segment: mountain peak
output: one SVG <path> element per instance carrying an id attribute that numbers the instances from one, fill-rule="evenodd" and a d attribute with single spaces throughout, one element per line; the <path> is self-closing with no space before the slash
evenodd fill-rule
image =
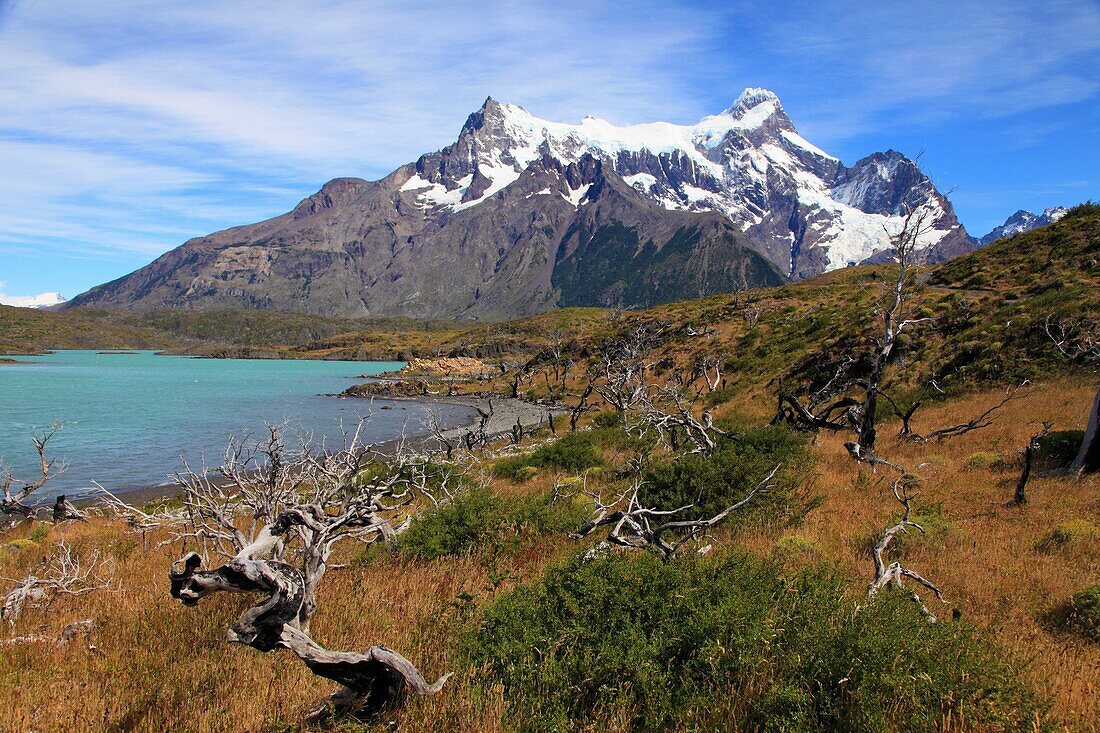
<path id="1" fill-rule="evenodd" d="M 1035 229 L 1055 222 L 1062 218 L 1067 212 L 1067 208 L 1060 206 L 1046 208 L 1040 215 L 1026 210 L 1020 209 L 1006 219 L 1002 225 L 998 226 L 978 240 L 979 246 L 985 246 L 1000 239 Z"/>
<path id="2" fill-rule="evenodd" d="M 773 92 L 767 89 L 758 87 L 747 87 L 726 111 L 726 113 L 736 118 L 740 118 L 750 111 L 764 104 L 773 104 L 776 109 L 782 109 L 778 96 Z"/>

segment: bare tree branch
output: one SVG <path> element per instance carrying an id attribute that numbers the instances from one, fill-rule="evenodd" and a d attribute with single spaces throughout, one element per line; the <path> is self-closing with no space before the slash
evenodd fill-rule
<path id="1" fill-rule="evenodd" d="M 3 498 L 0 502 L 0 510 L 11 519 L 18 518 L 28 518 L 35 514 L 36 510 L 26 505 L 26 500 L 49 481 L 65 470 L 66 464 L 57 465 L 55 459 L 48 456 L 48 447 L 50 442 L 63 427 L 62 423 L 54 423 L 49 428 L 32 436 L 32 440 L 38 455 L 40 467 L 40 475 L 30 482 L 16 479 L 0 459 L 0 489 L 3 493 Z"/>
<path id="2" fill-rule="evenodd" d="M 643 506 L 639 499 L 642 482 L 637 478 L 628 490 L 610 502 L 604 503 L 599 495 L 592 496 L 594 504 L 594 516 L 569 537 L 576 540 L 588 536 L 601 526 L 612 526 L 606 542 L 626 548 L 652 550 L 666 560 L 671 560 L 685 543 L 701 540 L 709 530 L 746 505 L 758 494 L 773 488 L 770 483 L 780 469 L 779 464 L 744 497 L 711 517 L 686 520 L 660 519 L 681 514 L 693 508 L 692 504 L 669 510 L 660 510 Z"/>
<path id="3" fill-rule="evenodd" d="M 4 596 L 0 611 L 0 617 L 13 625 L 25 608 L 39 608 L 48 606 L 59 595 L 80 596 L 99 590 L 109 589 L 114 579 L 114 565 L 112 561 L 101 557 L 96 550 L 83 559 L 63 540 L 55 545 L 50 555 L 29 575 L 20 580 L 0 577 L 0 581 L 15 584 Z"/>
<path id="4" fill-rule="evenodd" d="M 899 590 L 904 589 L 903 579 L 907 578 L 932 592 L 939 601 L 945 603 L 940 589 L 930 581 L 896 561 L 888 564 L 885 558 L 885 554 L 898 534 L 906 532 L 912 527 L 923 534 L 925 530 L 921 525 L 911 520 L 911 496 L 908 491 L 917 481 L 911 474 L 904 473 L 893 481 L 890 492 L 903 508 L 902 517 L 896 524 L 886 529 L 874 546 L 872 553 L 874 565 L 874 577 L 868 587 L 868 599 L 872 603 L 882 589 L 892 584 Z M 937 623 L 937 618 L 924 603 L 916 592 L 910 591 L 910 596 L 930 623 Z"/>
<path id="5" fill-rule="evenodd" d="M 1017 483 L 1013 500 L 1009 502 L 1009 506 L 1021 506 L 1027 502 L 1026 488 L 1032 470 L 1035 457 L 1040 449 L 1042 440 L 1052 427 L 1053 423 L 1044 422 L 1042 430 L 1031 437 L 1024 451 L 1024 461 L 1021 473 Z"/>

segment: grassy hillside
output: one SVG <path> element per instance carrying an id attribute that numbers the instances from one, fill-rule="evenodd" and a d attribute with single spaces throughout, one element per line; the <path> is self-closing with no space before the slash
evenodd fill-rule
<path id="1" fill-rule="evenodd" d="M 933 378 L 947 391 L 1039 379 L 1077 368 L 1060 356 L 1043 327 L 1047 320 L 1092 323 L 1100 322 L 1100 206 L 1083 205 L 1052 226 L 1006 239 L 982 250 L 921 273 L 910 316 L 928 320 L 904 333 L 897 350 L 890 379 L 903 390 Z M 576 334 L 578 353 L 589 352 L 613 335 L 645 324 L 664 329 L 654 362 L 686 363 L 703 354 L 722 355 L 729 384 L 726 396 L 775 394 L 780 382 L 803 392 L 822 387 L 846 355 L 859 357 L 870 348 L 870 337 L 880 332 L 874 305 L 883 299 L 896 271 L 890 266 L 849 268 L 783 287 L 682 302 L 625 315 L 616 321 L 592 319 L 586 331 Z"/>
<path id="2" fill-rule="evenodd" d="M 180 345 L 180 340 L 173 335 L 144 326 L 118 323 L 106 319 L 100 314 L 76 312 L 59 313 L 0 305 L 0 353 L 31 354 L 53 349 L 135 349 L 168 348 Z"/>

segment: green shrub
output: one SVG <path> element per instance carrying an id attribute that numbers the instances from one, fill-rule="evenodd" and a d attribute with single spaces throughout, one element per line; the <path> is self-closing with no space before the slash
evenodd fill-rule
<path id="1" fill-rule="evenodd" d="M 1040 470 L 1049 470 L 1065 468 L 1071 465 L 1080 449 L 1084 436 L 1084 432 L 1077 430 L 1052 431 L 1041 439 L 1037 460 Z"/>
<path id="2" fill-rule="evenodd" d="M 623 415 L 615 411 L 603 411 L 596 414 L 593 420 L 593 426 L 597 428 L 621 428 L 624 423 Z"/>
<path id="3" fill-rule="evenodd" d="M 1043 552 L 1049 552 L 1066 548 L 1072 544 L 1083 540 L 1100 536 L 1100 531 L 1093 523 L 1083 519 L 1070 519 L 1060 523 L 1039 541 L 1037 549 Z"/>
<path id="4" fill-rule="evenodd" d="M 811 557 L 816 556 L 820 553 L 820 549 L 813 539 L 800 534 L 786 534 L 777 539 L 773 552 L 774 557 L 781 561 L 796 559 L 802 557 Z"/>
<path id="5" fill-rule="evenodd" d="M 515 470 L 512 477 L 516 482 L 523 483 L 537 475 L 539 470 L 536 466 L 525 465 Z"/>
<path id="6" fill-rule="evenodd" d="M 459 555 L 512 542 L 524 534 L 563 534 L 579 527 L 585 519 L 585 507 L 569 502 L 553 503 L 550 493 L 503 499 L 489 488 L 476 487 L 458 495 L 452 502 L 426 511 L 415 520 L 409 530 L 398 538 L 397 548 L 402 554 L 421 559 L 431 559 L 451 555 Z"/>
<path id="7" fill-rule="evenodd" d="M 687 454 L 674 459 L 657 461 L 646 474 L 641 497 L 645 505 L 668 511 L 691 503 L 699 516 L 716 514 L 745 496 L 779 464 L 782 468 L 773 483 L 774 488 L 756 497 L 753 502 L 726 522 L 740 522 L 752 517 L 768 516 L 780 522 L 793 521 L 817 504 L 808 501 L 803 488 L 812 465 L 812 455 L 807 451 L 805 437 L 781 427 L 770 426 L 742 432 L 736 440 L 722 440 L 712 454 Z"/>
<path id="8" fill-rule="evenodd" d="M 462 554 L 490 536 L 500 524 L 501 503 L 492 491 L 478 487 L 459 494 L 451 502 L 428 510 L 414 520 L 410 528 L 398 538 L 398 548 L 403 554 L 422 559 L 431 559 L 447 555 Z"/>
<path id="9" fill-rule="evenodd" d="M 1007 466 L 1005 462 L 1000 455 L 990 452 L 980 451 L 972 454 L 968 457 L 965 463 L 965 467 L 969 470 L 981 471 L 998 470 L 1004 470 Z"/>
<path id="10" fill-rule="evenodd" d="M 527 495 L 509 500 L 503 516 L 505 529 L 513 535 L 529 533 L 563 535 L 578 529 L 587 518 L 590 505 L 583 501 L 559 500 L 556 504 L 550 492 L 540 494 Z"/>
<path id="11" fill-rule="evenodd" d="M 736 392 L 732 386 L 727 386 L 707 393 L 703 398 L 703 403 L 706 407 L 711 408 L 725 403 L 736 397 Z"/>
<path id="12" fill-rule="evenodd" d="M 925 623 L 910 601 L 891 593 L 857 614 L 841 580 L 822 567 L 785 580 L 775 567 L 745 555 L 710 558 L 687 557 L 669 564 L 643 552 L 585 563 L 578 559 L 548 571 L 544 577 L 501 596 L 487 610 L 466 644 L 470 661 L 503 685 L 510 730 L 559 731 L 615 727 L 635 730 L 886 731 L 927 731 L 976 726 L 993 730 L 1028 730 L 1041 707 L 1011 664 L 967 626 Z"/>
<path id="13" fill-rule="evenodd" d="M 31 541 L 40 542 L 48 537 L 49 533 L 49 527 L 44 524 L 39 524 L 33 528 L 28 537 Z"/>
<path id="14" fill-rule="evenodd" d="M 598 442 L 599 434 L 596 430 L 568 434 L 555 441 L 539 447 L 529 454 L 499 461 L 493 468 L 494 474 L 501 477 L 515 478 L 518 471 L 526 467 L 551 467 L 572 472 L 578 472 L 604 463 Z"/>
<path id="15" fill-rule="evenodd" d="M 1100 202 L 1094 202 L 1089 200 L 1071 207 L 1065 215 L 1067 219 L 1100 215 Z"/>
<path id="16" fill-rule="evenodd" d="M 1100 583 L 1091 586 L 1073 596 L 1054 611 L 1051 619 L 1057 629 L 1080 636 L 1093 642 L 1100 644 Z"/>

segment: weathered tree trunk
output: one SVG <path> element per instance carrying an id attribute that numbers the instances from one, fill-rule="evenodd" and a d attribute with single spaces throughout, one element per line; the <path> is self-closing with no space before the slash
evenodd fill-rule
<path id="1" fill-rule="evenodd" d="M 1098 389 L 1093 405 L 1080 450 L 1072 466 L 1073 470 L 1079 473 L 1092 473 L 1100 470 L 1100 443 L 1097 439 L 1098 427 L 1100 423 L 1100 389 Z"/>
<path id="2" fill-rule="evenodd" d="M 315 642 L 301 629 L 299 620 L 306 594 L 305 579 L 298 569 L 280 562 L 254 558 L 252 552 L 244 551 L 226 565 L 212 570 L 200 570 L 202 560 L 196 553 L 190 553 L 179 561 L 169 574 L 172 596 L 187 606 L 196 605 L 201 598 L 216 592 L 256 592 L 268 595 L 263 601 L 247 610 L 229 632 L 227 640 L 250 646 L 264 653 L 283 647 L 295 653 L 314 674 L 341 683 L 346 689 L 329 699 L 340 709 L 355 709 L 373 713 L 400 702 L 409 691 L 422 695 L 432 695 L 439 692 L 450 675 L 444 675 L 434 683 L 428 683 L 412 663 L 396 652 L 377 645 L 362 653 L 329 651 Z"/>
<path id="3" fill-rule="evenodd" d="M 1009 505 L 1016 506 L 1021 506 L 1027 502 L 1026 488 L 1033 466 L 1035 457 L 1041 446 L 1041 441 L 1049 431 L 1053 424 L 1048 422 L 1044 424 L 1042 431 L 1032 436 L 1025 450 L 1022 471 L 1017 483 L 1013 500 Z"/>

